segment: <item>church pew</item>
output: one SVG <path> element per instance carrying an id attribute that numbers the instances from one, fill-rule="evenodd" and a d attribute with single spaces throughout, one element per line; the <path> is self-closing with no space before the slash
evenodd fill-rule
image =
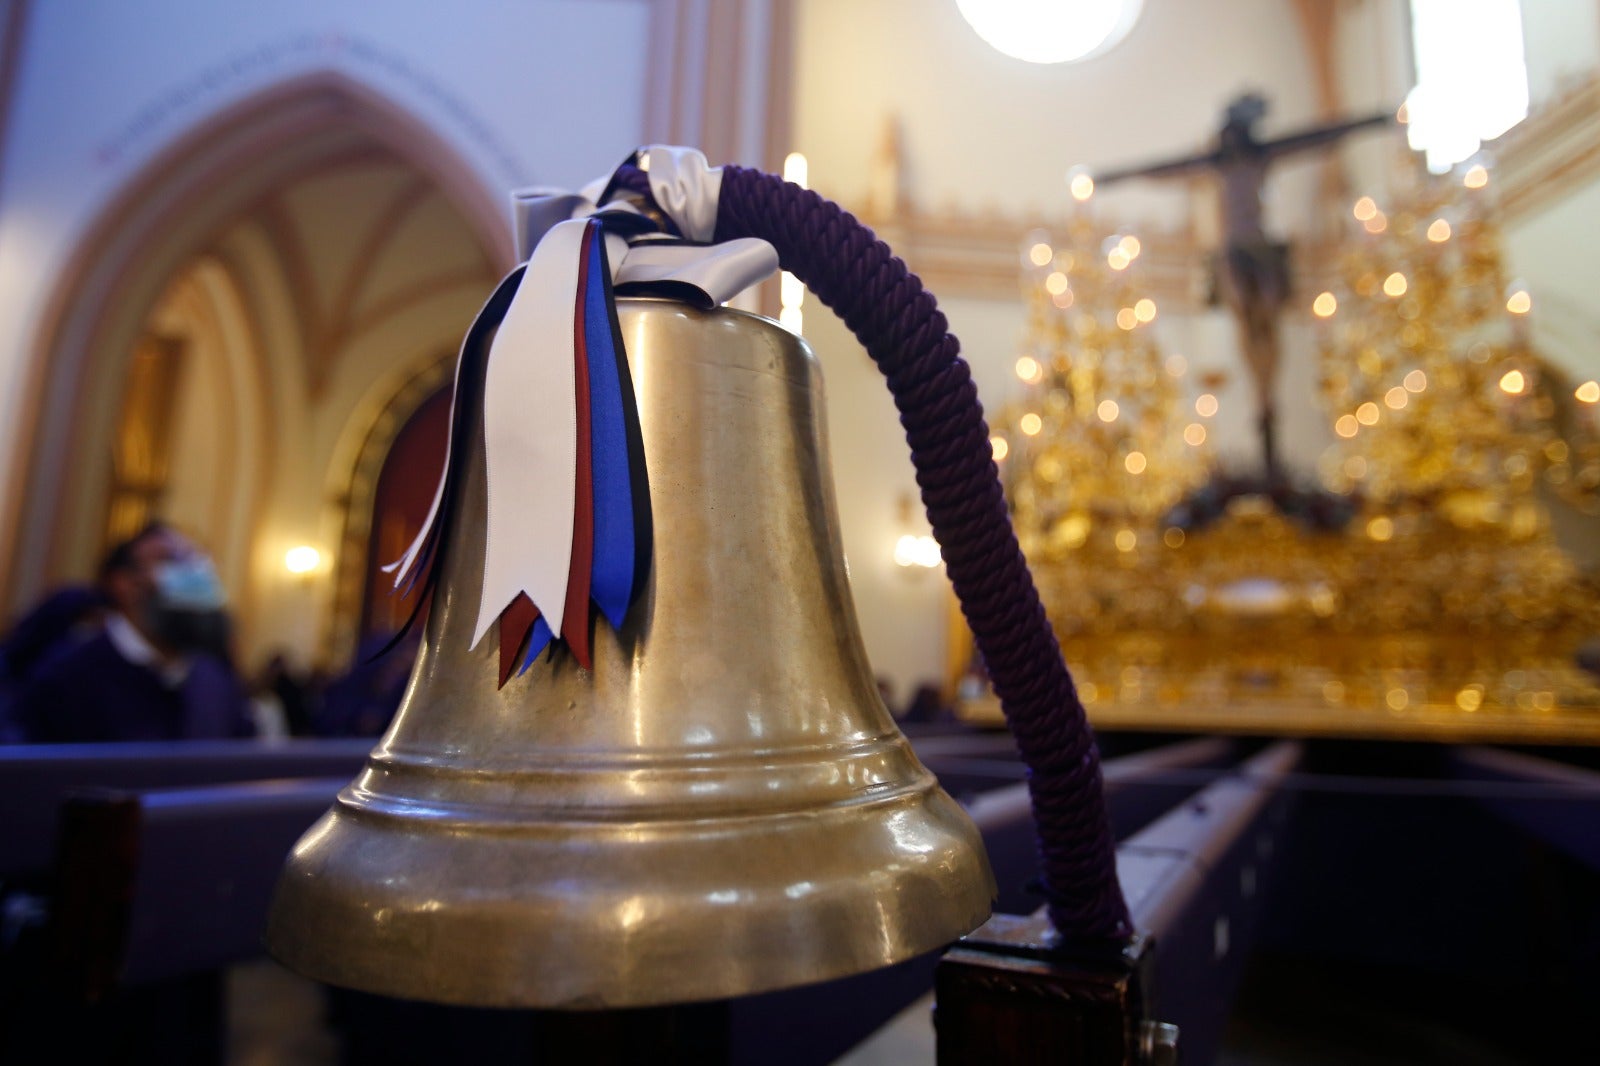
<path id="1" fill-rule="evenodd" d="M 1126 798 L 1138 790 L 1142 805 L 1125 804 L 1113 815 L 1114 831 L 1119 837 L 1128 835 L 1196 787 L 1189 772 L 1226 767 L 1237 758 L 1237 745 L 1228 738 L 1205 737 L 1170 743 L 1104 761 L 1102 772 L 1107 784 L 1114 782 Z M 930 750 L 918 743 L 914 746 L 920 761 L 937 776 L 942 787 L 959 801 L 1007 783 L 1026 780 L 1026 768 L 1013 748 L 984 744 L 970 749 L 945 744 Z M 1118 814 L 1126 821 L 1117 825 Z"/>
<path id="2" fill-rule="evenodd" d="M 0 847 L 0 879 L 42 874 L 50 868 L 58 835 L 58 818 L 62 800 L 71 790 L 89 787 L 145 789 L 284 778 L 356 776 L 374 742 L 369 738 L 316 740 L 300 739 L 270 744 L 252 740 L 43 745 L 0 747 Z"/>
<path id="3" fill-rule="evenodd" d="M 1303 755 L 1302 745 L 1284 740 L 1265 749 L 1239 768 L 1192 796 L 1118 846 L 1118 868 L 1138 937 L 1132 944 L 1061 944 L 1041 909 L 1030 915 L 1001 914 L 954 946 L 941 962 L 937 974 L 937 1031 L 940 1064 L 1073 1062 L 1092 1066 L 1129 1061 L 1176 1062 L 1175 1036 L 1181 1034 L 1185 1063 L 1206 1063 L 1214 1056 L 1272 870 L 1292 793 L 1283 786 Z"/>
<path id="4" fill-rule="evenodd" d="M 1468 746 L 1450 750 L 1447 757 L 1452 773 L 1463 782 L 1485 782 L 1494 787 L 1473 791 L 1479 803 L 1497 817 L 1576 859 L 1590 870 L 1600 871 L 1600 772 L 1541 757 L 1489 747 Z"/>
<path id="5" fill-rule="evenodd" d="M 1005 731 L 971 724 L 957 719 L 941 719 L 934 721 L 922 721 L 896 720 L 897 728 L 915 744 L 919 744 L 925 739 L 937 739 L 947 737 L 1010 736 Z"/>
<path id="6" fill-rule="evenodd" d="M 1239 748 L 1235 741 L 1220 737 L 1204 737 L 1173 743 L 1106 760 L 1102 770 L 1107 796 L 1107 805 L 1115 839 L 1119 841 L 1129 838 L 1165 812 L 1199 789 L 1205 771 L 1219 771 L 1239 761 Z"/>
<path id="7" fill-rule="evenodd" d="M 333 803 L 347 776 L 243 782 L 190 788 L 135 791 L 97 789 L 71 794 L 64 803 L 54 896 L 48 934 L 50 965 L 68 992 L 92 1002 L 119 989 L 216 969 L 261 954 L 261 936 L 271 895 L 285 857 L 297 839 Z"/>
<path id="8" fill-rule="evenodd" d="M 0 972 L 7 993 L 0 997 L 0 1061 L 124 1061 L 222 1063 L 226 1056 L 226 965 L 259 954 L 261 929 L 273 884 L 291 844 L 330 803 L 349 778 L 341 777 L 242 782 L 194 788 L 133 791 L 93 788 L 69 794 L 63 803 L 60 836 L 45 917 L 6 945 Z"/>
<path id="9" fill-rule="evenodd" d="M 92 996 L 212 970 L 258 954 L 260 932 L 283 856 L 295 840 L 329 804 L 348 776 L 331 778 L 239 783 L 183 789 L 89 791 L 72 797 L 65 810 L 51 950 L 55 968 L 81 995 Z M 734 1001 L 729 1024 L 735 1046 L 766 1044 L 770 1062 L 828 1062 L 932 985 L 933 955 L 839 982 Z M 1025 891 L 1034 866 L 1032 816 L 1018 765 L 994 768 L 1002 787 L 975 796 L 969 805 L 1005 887 L 1002 899 L 1029 908 L 1037 901 Z M 1164 772 L 1218 763 L 1232 750 L 1226 741 L 1191 741 L 1104 763 L 1108 801 L 1114 813 L 1152 776 L 1158 790 L 1194 786 L 1159 780 Z M 815 1016 L 830 1018 L 824 1029 L 805 1021 L 773 1059 L 773 1033 Z M 1146 809 L 1149 799 L 1138 795 L 1129 810 Z"/>
<path id="10" fill-rule="evenodd" d="M 1028 886 L 1036 871 L 1036 832 L 1022 763 L 930 757 L 923 763 L 936 774 L 942 786 L 965 805 L 983 835 L 1000 892 L 995 907 L 999 913 L 1025 913 L 1039 903 Z M 1195 774 L 1228 766 L 1236 746 L 1224 738 L 1199 738 L 1112 759 L 1101 764 L 1105 800 L 1115 839 L 1126 839 L 1196 789 Z"/>
<path id="11" fill-rule="evenodd" d="M 1209 1063 L 1218 1049 L 1230 1005 L 1262 915 L 1261 901 L 1270 889 L 1294 794 L 1284 786 L 1304 755 L 1301 743 L 1281 742 L 1248 761 L 1239 777 L 1223 780 L 1172 811 L 1118 849 L 1119 869 L 1136 925 L 1156 942 L 1152 1016 L 1181 1030 L 1186 1063 Z"/>
<path id="12" fill-rule="evenodd" d="M 1014 738 L 1007 731 L 967 731 L 959 733 L 948 733 L 929 736 L 907 735 L 919 758 L 960 757 L 986 759 L 1015 760 L 1019 758 Z"/>
<path id="13" fill-rule="evenodd" d="M 124 981 L 153 979 L 256 954 L 256 933 L 241 934 L 253 907 L 258 930 L 283 855 L 356 771 L 371 741 L 302 742 L 268 749 L 248 742 L 52 746 L 2 753 L 16 774 L 6 782 L 5 794 L 38 809 L 66 793 L 59 856 L 58 922 L 127 935 Z M 992 776 L 970 769 L 966 779 L 999 786 L 972 797 L 970 808 L 991 850 L 1009 859 L 1017 874 L 1003 879 L 1022 891 L 1033 864 L 1031 814 L 1023 784 L 1007 785 L 1021 776 L 1021 763 L 986 765 Z M 1228 742 L 1210 739 L 1185 742 L 1104 763 L 1107 794 L 1115 819 L 1129 824 L 1149 808 L 1145 779 L 1175 768 L 1213 765 L 1227 756 Z M 106 782 L 227 778 L 253 770 L 313 772 L 332 766 L 341 776 L 243 782 L 188 788 L 105 787 Z M 184 922 L 168 931 L 179 937 L 203 937 L 206 943 L 146 952 L 175 914 Z M 208 930 L 194 927 L 193 914 L 214 912 L 218 927 Z M 95 781 L 103 787 L 72 792 L 71 781 Z M 109 919 L 109 910 L 128 910 L 131 923 Z M 1157 782 L 1156 790 L 1181 787 Z M 23 798 L 21 781 L 32 789 Z"/>

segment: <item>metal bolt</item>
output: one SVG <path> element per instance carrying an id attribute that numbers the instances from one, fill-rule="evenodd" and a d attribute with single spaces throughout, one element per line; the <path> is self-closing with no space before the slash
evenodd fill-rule
<path id="1" fill-rule="evenodd" d="M 1178 1063 L 1179 1037 L 1179 1026 L 1147 1019 L 1141 1022 L 1139 1028 L 1139 1062 L 1145 1066 L 1174 1066 Z"/>

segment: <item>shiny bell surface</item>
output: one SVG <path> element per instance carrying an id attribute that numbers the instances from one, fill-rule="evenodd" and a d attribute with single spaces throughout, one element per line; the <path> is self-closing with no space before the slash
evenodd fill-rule
<path id="1" fill-rule="evenodd" d="M 824 980 L 891 964 L 954 940 L 985 920 L 995 888 L 981 840 L 971 821 L 919 763 L 883 706 L 862 648 L 846 578 L 829 470 L 819 369 L 805 344 L 772 321 L 728 309 L 701 311 L 663 300 L 619 300 L 620 325 L 636 388 L 654 524 L 653 571 L 620 632 L 595 625 L 592 673 L 559 647 L 499 689 L 494 639 L 470 650 L 485 532 L 481 431 L 418 661 L 399 713 L 362 773 L 294 849 L 279 885 L 267 937 L 271 952 L 291 967 L 320 981 L 396 996 L 468 1005 L 600 1009 L 722 998 Z"/>

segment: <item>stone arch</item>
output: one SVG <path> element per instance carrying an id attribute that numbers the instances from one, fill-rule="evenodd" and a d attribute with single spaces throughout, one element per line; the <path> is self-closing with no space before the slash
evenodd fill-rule
<path id="1" fill-rule="evenodd" d="M 181 266 L 207 251 L 207 241 L 255 199 L 342 137 L 358 136 L 384 149 L 429 179 L 458 212 L 494 270 L 510 269 L 513 253 L 502 201 L 439 133 L 389 99 L 342 74 L 322 72 L 291 79 L 229 106 L 195 125 L 128 181 L 87 228 L 54 288 L 29 352 L 22 409 L 28 422 L 21 427 L 3 523 L 12 547 L 0 576 L 5 601 L 15 606 L 34 598 L 49 582 L 84 568 L 98 548 L 110 451 L 127 356 L 144 317 Z"/>

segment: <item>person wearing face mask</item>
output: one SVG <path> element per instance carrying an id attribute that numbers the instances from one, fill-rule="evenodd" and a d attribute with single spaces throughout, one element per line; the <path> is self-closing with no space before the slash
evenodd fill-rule
<path id="1" fill-rule="evenodd" d="M 153 523 L 109 552 L 100 568 L 99 585 L 108 606 L 103 631 L 89 641 L 69 647 L 40 664 L 21 696 L 18 716 L 29 740 L 44 743 L 222 738 L 248 736 L 253 732 L 246 694 L 228 661 L 229 626 L 224 594 L 208 556 L 181 534 L 162 523 Z"/>

